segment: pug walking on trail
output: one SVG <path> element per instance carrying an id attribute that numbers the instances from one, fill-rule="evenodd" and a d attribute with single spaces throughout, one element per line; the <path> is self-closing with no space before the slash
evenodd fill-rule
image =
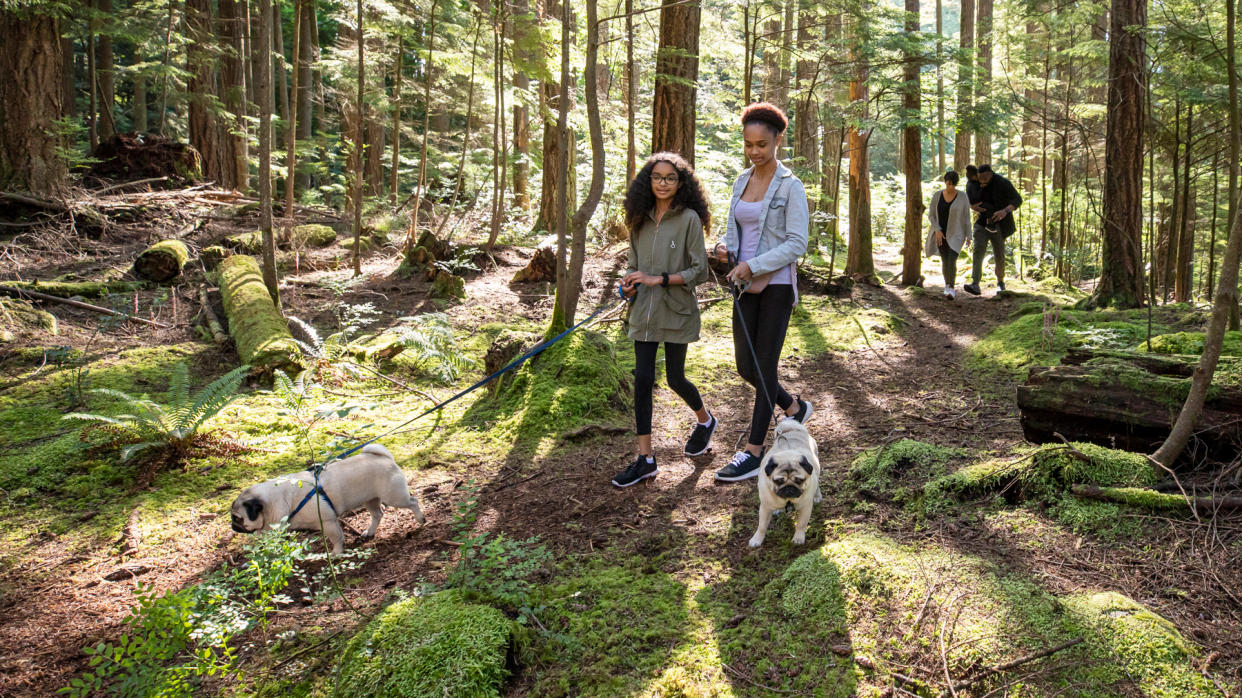
<path id="1" fill-rule="evenodd" d="M 629 264 L 619 290 L 633 303 L 628 316 L 628 335 L 635 343 L 635 417 L 638 452 L 636 460 L 613 478 L 612 484 L 623 489 L 656 475 L 658 469 L 652 445 L 652 416 L 657 350 L 664 343 L 666 381 L 694 413 L 695 422 L 683 452 L 691 457 L 707 452 L 717 422 L 704 405 L 697 388 L 685 378 L 684 370 L 688 344 L 700 338 L 700 315 L 694 287 L 706 280 L 708 271 L 704 237 L 711 220 L 705 191 L 688 162 L 676 153 L 663 152 L 652 155 L 631 181 L 624 203 L 630 236 Z"/>
<path id="2" fill-rule="evenodd" d="M 817 445 L 804 425 L 792 419 L 784 419 L 777 426 L 772 448 L 764 458 L 759 475 L 759 494 L 760 504 L 758 526 L 749 543 L 750 547 L 762 546 L 773 515 L 791 504 L 796 512 L 795 532 L 792 541 L 796 545 L 804 545 L 813 505 L 822 499 L 819 488 L 820 468 Z"/>

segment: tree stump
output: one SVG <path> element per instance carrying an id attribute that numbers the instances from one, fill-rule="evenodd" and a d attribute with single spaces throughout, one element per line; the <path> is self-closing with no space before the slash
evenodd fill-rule
<path id="1" fill-rule="evenodd" d="M 139 278 L 157 282 L 166 282 L 180 275 L 189 257 L 189 248 L 183 241 L 169 239 L 158 242 L 144 250 L 134 261 L 134 272 Z"/>
<path id="2" fill-rule="evenodd" d="M 1055 433 L 1071 440 L 1087 441 L 1115 448 L 1151 453 L 1168 435 L 1189 390 L 1197 356 L 1163 356 L 1146 353 L 1076 350 L 1066 355 L 1061 365 L 1048 368 L 1032 368 L 1026 383 L 1018 387 L 1017 398 L 1025 438 L 1036 443 L 1059 441 Z M 1222 357 L 1196 430 L 1200 454 L 1215 456 L 1235 455 L 1242 442 L 1242 359 Z"/>
<path id="3" fill-rule="evenodd" d="M 556 278 L 555 252 L 550 246 L 540 246 L 526 266 L 516 272 L 512 280 L 516 282 L 554 282 Z"/>

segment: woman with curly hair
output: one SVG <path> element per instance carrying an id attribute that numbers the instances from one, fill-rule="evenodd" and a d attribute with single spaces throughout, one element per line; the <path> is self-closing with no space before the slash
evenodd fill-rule
<path id="1" fill-rule="evenodd" d="M 796 262 L 806 251 L 808 242 L 809 208 L 802 182 L 775 157 L 788 124 L 785 114 L 776 106 L 764 102 L 748 105 L 741 114 L 745 152 L 752 165 L 739 176 L 734 185 L 725 234 L 714 250 L 719 261 L 736 265 L 727 273 L 730 281 L 744 288 L 735 305 L 733 324 L 736 366 L 741 376 L 756 389 L 748 444 L 714 475 L 720 481 L 738 481 L 757 476 L 774 407 L 779 405 L 785 416 L 805 423 L 813 411 L 810 403 L 787 393 L 778 381 L 777 368 L 792 310 L 798 299 Z"/>
<path id="2" fill-rule="evenodd" d="M 676 153 L 663 152 L 651 155 L 629 186 L 624 203 L 629 231 L 630 250 L 628 267 L 621 283 L 621 292 L 632 301 L 628 323 L 628 335 L 635 343 L 635 387 L 634 394 L 638 458 L 611 481 L 617 487 L 628 487 L 657 474 L 651 434 L 652 408 L 657 349 L 664 342 L 667 383 L 695 413 L 696 423 L 683 451 L 691 457 L 706 452 L 717 422 L 706 409 L 696 387 L 683 375 L 688 344 L 699 339 L 700 317 L 694 287 L 706 279 L 708 266 L 703 233 L 710 221 L 706 194 L 690 165 Z"/>

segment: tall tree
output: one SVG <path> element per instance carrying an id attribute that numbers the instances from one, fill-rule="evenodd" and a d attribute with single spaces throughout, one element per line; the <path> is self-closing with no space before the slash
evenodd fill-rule
<path id="1" fill-rule="evenodd" d="M 249 172 L 247 127 L 246 116 L 244 56 L 242 38 L 244 31 L 245 14 L 237 0 L 219 0 L 218 5 L 220 36 L 223 50 L 221 55 L 220 76 L 221 98 L 227 113 L 222 124 L 223 136 L 221 144 L 222 153 L 221 170 L 219 183 L 222 187 L 243 190 L 247 189 Z"/>
<path id="2" fill-rule="evenodd" d="M 284 215 L 288 226 L 292 226 L 296 183 L 296 169 L 297 127 L 300 120 L 300 109 L 292 108 L 289 113 L 286 125 L 286 175 L 284 183 Z M 305 0 L 294 0 L 293 33 L 291 76 L 291 102 L 296 105 L 298 92 L 302 86 L 300 80 L 303 73 L 302 66 L 302 41 L 303 33 L 300 29 L 306 5 Z"/>
<path id="3" fill-rule="evenodd" d="M 430 119 L 431 111 L 431 87 L 434 76 L 434 51 L 438 0 L 433 0 L 429 15 L 427 33 L 427 55 L 423 64 L 424 82 L 423 96 L 424 100 L 422 138 L 420 153 L 418 175 L 410 224 L 405 247 L 405 257 L 408 262 L 417 242 L 419 217 L 423 198 L 426 194 L 427 178 L 427 160 L 429 152 Z"/>
<path id="4" fill-rule="evenodd" d="M 515 157 L 513 164 L 513 193 L 515 206 L 522 210 L 528 210 L 530 206 L 529 184 L 530 116 L 527 99 L 530 83 L 529 75 L 521 66 L 528 64 L 531 58 L 527 50 L 534 20 L 530 13 L 528 0 L 517 0 L 513 5 L 514 9 L 511 21 L 515 67 L 513 82 L 515 94 L 513 109 L 513 150 Z"/>
<path id="5" fill-rule="evenodd" d="M 403 36 L 397 35 L 396 56 L 393 69 L 392 88 L 391 153 L 389 192 L 390 205 L 396 207 L 399 191 L 399 180 L 401 121 L 402 115 L 401 90 L 403 79 L 403 61 L 404 53 Z"/>
<path id="6" fill-rule="evenodd" d="M 935 132 L 936 136 L 937 167 L 938 173 L 943 174 L 946 170 L 945 126 L 943 58 L 943 23 L 944 17 L 943 0 L 936 0 L 935 12 L 936 16 L 936 128 Z"/>
<path id="7" fill-rule="evenodd" d="M 569 151 L 574 146 L 570 138 L 568 123 L 569 99 L 570 7 L 570 0 L 562 0 L 561 13 L 560 77 L 556 131 L 559 158 L 557 166 L 564 174 L 557 183 L 556 208 L 557 212 L 556 291 L 554 310 L 547 335 L 559 334 L 568 326 L 567 301 L 571 281 L 567 261 L 569 224 L 568 208 L 569 196 L 568 182 L 574 178 L 570 165 Z"/>
<path id="8" fill-rule="evenodd" d="M 353 269 L 355 277 L 362 275 L 360 268 L 362 228 L 362 206 L 364 178 L 363 164 L 364 132 L 366 118 L 365 85 L 365 30 L 362 0 L 356 0 L 356 47 L 357 51 L 356 74 L 356 103 L 355 126 L 352 155 L 354 159 L 353 180 L 353 232 L 354 236 L 353 253 Z"/>
<path id="9" fill-rule="evenodd" d="M 993 0 L 977 0 L 977 11 L 978 17 L 976 22 L 978 71 L 976 79 L 975 93 L 978 97 L 974 105 L 975 110 L 987 110 L 987 97 L 991 89 L 993 34 Z M 981 164 L 991 162 L 991 133 L 977 121 L 975 133 L 975 144 L 974 159 Z"/>
<path id="10" fill-rule="evenodd" d="M 103 20 L 102 29 L 98 34 L 96 79 L 99 98 L 99 115 L 98 132 L 100 140 L 106 140 L 116 134 L 116 121 L 115 64 L 113 46 L 113 31 L 112 0 L 96 0 L 98 11 Z"/>
<path id="11" fill-rule="evenodd" d="M 700 14 L 702 9 L 698 0 L 686 3 L 675 0 L 663 0 L 660 16 L 659 48 L 657 54 L 653 115 L 652 151 L 669 151 L 679 153 L 693 166 L 695 159 L 695 136 Z"/>
<path id="12" fill-rule="evenodd" d="M 903 120 L 905 124 L 903 131 L 903 168 L 905 175 L 906 214 L 903 253 L 902 284 L 921 284 L 923 213 L 925 209 L 922 192 L 922 147 L 920 126 L 921 114 L 921 88 L 920 77 L 921 57 L 911 44 L 907 44 L 904 58 L 903 75 Z M 905 0 L 905 29 L 908 42 L 918 35 L 920 14 L 919 0 Z"/>
<path id="13" fill-rule="evenodd" d="M 0 190 L 26 191 L 46 196 L 59 194 L 67 186 L 68 170 L 62 155 L 62 141 L 47 126 L 62 115 L 64 94 L 63 83 L 64 55 L 60 49 L 60 25 L 50 6 L 22 6 L 7 4 L 0 8 L 0 37 L 21 37 L 20 40 L 0 39 Z"/>
<path id="14" fill-rule="evenodd" d="M 634 37 L 633 22 L 633 0 L 625 0 L 626 40 L 626 49 L 627 53 L 626 70 L 627 97 L 626 101 L 627 123 L 627 142 L 626 183 L 632 181 L 636 175 L 637 155 L 635 117 L 637 96 L 636 73 L 633 52 Z M 749 85 L 745 88 L 749 91 Z"/>
<path id="15" fill-rule="evenodd" d="M 1242 257 L 1242 218 L 1236 208 L 1232 213 L 1231 228 L 1213 304 L 1213 311 L 1206 333 L 1203 352 L 1193 374 L 1191 388 L 1168 438 L 1152 456 L 1153 461 L 1170 468 L 1184 450 L 1200 417 L 1220 355 L 1225 333 L 1230 321 L 1230 314 L 1238 306 L 1238 278 L 1239 262 Z M 1237 0 L 1225 0 L 1226 16 L 1226 64 L 1228 87 L 1227 109 L 1230 135 L 1229 158 L 1235 164 L 1242 156 L 1242 116 L 1240 112 L 1236 46 Z M 1145 27 L 1146 5 L 1139 0 L 1114 0 L 1112 26 L 1114 33 L 1118 27 L 1118 5 L 1136 4 L 1137 8 L 1122 8 L 1134 12 L 1124 16 L 1122 20 L 1132 20 L 1121 26 Z M 1110 79 L 1110 108 L 1112 83 Z"/>
<path id="16" fill-rule="evenodd" d="M 972 109 L 974 29 L 974 0 L 960 0 L 960 28 L 957 84 L 958 90 L 955 116 L 954 169 L 962 173 L 966 166 L 971 163 L 971 135 L 969 127 Z"/>
<path id="17" fill-rule="evenodd" d="M 1112 0 L 1103 205 L 1103 222 L 1102 273 L 1091 301 L 1097 307 L 1135 308 L 1143 305 L 1142 208 L 1142 163 L 1146 118 L 1147 79 L 1145 42 L 1143 29 L 1146 25 L 1147 0 Z"/>
<path id="18" fill-rule="evenodd" d="M 191 41 L 187 47 L 187 65 L 190 75 L 187 87 L 189 92 L 189 143 L 200 153 L 204 177 L 217 182 L 222 181 L 222 163 L 218 124 L 213 107 L 216 93 L 216 72 L 210 47 L 215 44 L 212 17 L 212 3 L 208 0 L 186 0 L 186 25 Z M 260 27 L 271 22 L 269 17 L 266 22 L 260 21 Z M 268 171 L 260 167 L 260 173 Z"/>
<path id="19" fill-rule="evenodd" d="M 850 57 L 854 71 L 849 83 L 849 100 L 856 115 L 849 128 L 849 234 L 846 273 L 869 281 L 876 278 L 873 259 L 869 159 L 869 141 L 871 129 L 868 123 L 868 62 L 863 46 L 869 30 L 866 19 L 870 4 L 864 1 L 854 21 L 854 33 L 850 46 Z"/>
<path id="20" fill-rule="evenodd" d="M 259 160 L 258 167 L 259 176 L 260 224 L 261 228 L 264 283 L 277 309 L 281 306 L 276 264 L 275 245 L 272 217 L 272 198 L 271 155 L 272 138 L 271 119 L 273 110 L 271 43 L 271 31 L 272 21 L 271 0 L 258 0 L 258 30 L 255 42 L 262 56 L 254 67 L 256 104 L 259 118 L 258 133 Z"/>
<path id="21" fill-rule="evenodd" d="M 560 150 L 560 137 L 557 127 L 557 115 L 551 110 L 556 109 L 558 113 L 562 108 L 559 103 L 561 91 L 557 81 L 546 76 L 540 83 L 539 92 L 539 111 L 543 127 L 541 151 L 543 166 L 541 176 L 541 193 L 538 212 L 534 224 L 534 230 L 554 233 L 560 229 L 560 220 L 566 210 L 563 206 L 558 209 L 556 196 L 560 188 L 560 181 L 565 173 L 558 167 L 562 160 Z M 554 2 L 550 1 L 538 4 L 541 8 L 541 19 L 546 21 L 555 18 L 559 10 L 552 6 Z M 549 166 L 551 162 L 558 166 Z"/>

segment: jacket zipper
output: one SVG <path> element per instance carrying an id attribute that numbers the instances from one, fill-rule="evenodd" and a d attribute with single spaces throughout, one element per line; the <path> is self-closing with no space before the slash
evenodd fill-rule
<path id="1" fill-rule="evenodd" d="M 650 329 L 650 324 L 654 301 L 649 301 L 644 341 L 649 341 Z M 651 260 L 654 265 L 654 256 L 662 219 L 662 215 L 657 222 L 657 228 L 652 240 L 651 255 Z"/>

